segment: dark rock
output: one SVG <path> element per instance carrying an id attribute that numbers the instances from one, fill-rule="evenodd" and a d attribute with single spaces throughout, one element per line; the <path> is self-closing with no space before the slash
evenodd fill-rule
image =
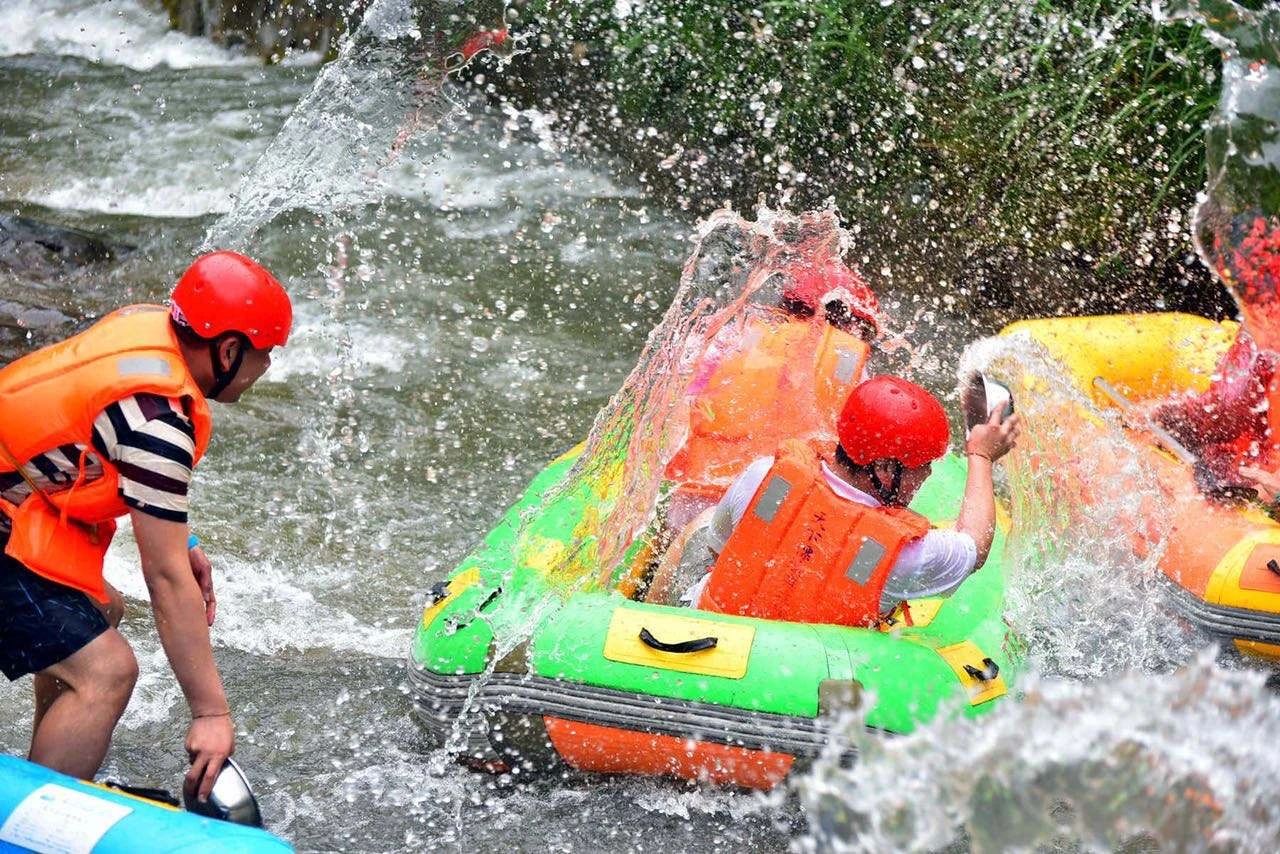
<path id="1" fill-rule="evenodd" d="M 112 262 L 132 250 L 132 246 L 109 241 L 92 233 L 72 227 L 57 225 L 19 216 L 0 215 L 0 269 L 20 273 L 55 274 L 94 264 Z"/>
<path id="2" fill-rule="evenodd" d="M 279 60 L 286 50 L 316 51 L 329 58 L 335 53 L 338 37 L 359 21 L 370 0 L 162 0 L 173 28 L 189 35 L 202 36 L 226 46 L 245 46 L 269 61 Z"/>
<path id="3" fill-rule="evenodd" d="M 25 330 L 57 327 L 70 322 L 71 318 L 57 309 L 48 307 L 29 305 L 16 301 L 0 299 L 0 327 Z"/>

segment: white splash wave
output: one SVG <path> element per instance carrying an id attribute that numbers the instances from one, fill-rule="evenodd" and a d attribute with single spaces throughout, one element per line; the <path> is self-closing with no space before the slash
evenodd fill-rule
<path id="1" fill-rule="evenodd" d="M 330 323 L 304 321 L 296 326 L 288 345 L 273 355 L 273 364 L 262 380 L 273 383 L 283 383 L 297 376 L 326 376 L 338 372 L 366 374 L 372 371 L 398 372 L 403 369 L 408 358 L 417 352 L 417 346 L 411 341 L 390 335 L 387 331 L 352 325 L 337 329 Z"/>
<path id="2" fill-rule="evenodd" d="M 164 66 L 177 69 L 200 67 L 260 64 L 260 60 L 240 52 L 221 48 L 202 38 L 189 37 L 171 30 L 163 14 L 145 7 L 135 0 L 101 0 L 97 2 L 82 0 L 6 0 L 0 6 L 0 56 L 47 54 L 76 57 L 94 62 L 143 70 Z"/>
<path id="3" fill-rule="evenodd" d="M 260 655 L 273 655 L 288 650 L 322 649 L 389 658 L 399 657 L 410 643 L 413 627 L 387 628 L 367 625 L 339 607 L 322 602 L 304 582 L 343 577 L 339 569 L 284 567 L 265 562 L 251 562 L 214 552 L 211 556 L 215 567 L 215 587 L 218 597 L 218 615 L 211 633 L 214 646 Z M 136 548 L 126 523 L 108 554 L 106 573 L 108 581 L 127 597 L 149 602 L 149 596 L 138 562 Z M 146 676 L 139 683 L 138 697 L 157 694 L 146 710 L 133 712 L 147 719 L 162 719 L 174 697 L 160 686 L 171 678 L 161 658 L 145 670 L 158 672 L 154 693 Z M 153 633 L 152 629 L 141 629 L 137 632 Z M 151 641 L 143 640 L 144 649 Z"/>
<path id="4" fill-rule="evenodd" d="M 850 770 L 830 756 L 793 783 L 810 818 L 811 833 L 796 844 L 799 851 L 936 851 L 963 837 L 973 852 L 1084 850 L 1184 850 L 1271 852 L 1280 849 L 1280 807 L 1271 795 L 1280 789 L 1280 766 L 1275 761 L 1274 734 L 1280 725 L 1280 701 L 1263 687 L 1262 674 L 1223 671 L 1210 650 L 1179 672 L 1168 674 L 1135 673 L 1095 683 L 1026 680 L 1021 697 L 980 719 L 946 718 L 905 737 L 873 736 L 851 721 L 850 737 L 859 750 L 858 763 Z"/>
<path id="5" fill-rule="evenodd" d="M 52 188 L 28 193 L 27 200 L 51 208 L 111 214 L 183 218 L 223 212 L 231 208 L 232 196 L 231 187 L 199 187 L 199 183 L 180 180 L 141 188 L 131 175 L 72 180 Z"/>

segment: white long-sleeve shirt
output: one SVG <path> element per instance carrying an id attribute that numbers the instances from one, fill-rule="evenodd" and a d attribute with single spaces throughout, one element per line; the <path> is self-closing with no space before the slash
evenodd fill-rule
<path id="1" fill-rule="evenodd" d="M 885 614 L 903 600 L 950 594 L 972 573 L 977 561 L 977 548 L 972 536 L 963 532 L 933 529 L 919 539 L 907 543 L 900 552 L 886 581 L 881 600 L 881 609 Z M 708 544 L 717 555 L 721 552 L 774 463 L 773 456 L 756 459 L 733 483 L 716 506 L 709 528 Z M 865 506 L 880 507 L 882 502 L 852 486 L 823 462 L 822 471 L 827 483 L 837 496 Z M 697 603 L 710 576 L 709 572 L 680 598 L 682 602 Z"/>

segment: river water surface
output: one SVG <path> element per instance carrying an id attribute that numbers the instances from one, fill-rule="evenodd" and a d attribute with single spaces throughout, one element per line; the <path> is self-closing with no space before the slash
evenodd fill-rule
<path id="1" fill-rule="evenodd" d="M 1280 724 L 1258 683 L 1196 653 L 1204 639 L 1181 637 L 1167 655 L 1151 654 L 1150 644 L 1171 642 L 1165 633 L 1149 632 L 1134 655 L 1112 657 L 1087 684 L 1057 681 L 1052 663 L 1033 712 L 1015 708 L 998 721 L 986 752 L 974 755 L 943 749 L 970 734 L 930 728 L 913 743 L 914 759 L 896 747 L 867 745 L 869 793 L 832 766 L 772 797 L 637 780 L 546 781 L 518 787 L 464 770 L 422 738 L 409 716 L 403 663 L 425 590 L 448 572 L 541 466 L 577 441 L 627 374 L 674 293 L 695 225 L 657 206 L 607 157 L 567 153 L 544 133 L 538 116 L 470 101 L 443 129 L 381 170 L 377 195 L 334 213 L 275 210 L 237 231 L 246 204 L 275 173 L 254 168 L 320 72 L 315 57 L 297 56 L 274 68 L 166 29 L 163 18 L 138 0 L 10 0 L 0 7 L 0 194 L 3 211 L 79 225 L 137 247 L 118 262 L 67 273 L 0 274 L 0 360 L 68 334 L 120 304 L 160 299 L 210 234 L 249 250 L 288 283 L 298 309 L 294 335 L 266 377 L 239 406 L 216 408 L 216 436 L 194 486 L 192 522 L 216 566 L 220 615 L 212 633 L 239 731 L 237 756 L 260 788 L 270 826 L 304 850 L 724 851 L 946 844 L 960 825 L 978 848 L 1052 843 L 1059 830 L 1031 827 L 1018 839 L 982 836 L 982 813 L 963 795 L 988 778 L 1051 787 L 1023 735 L 1039 735 L 1068 768 L 1091 769 L 1117 748 L 1100 735 L 1146 697 L 1202 696 L 1181 712 L 1148 705 L 1143 725 L 1162 736 L 1150 749 L 1163 758 L 1210 719 L 1228 729 L 1203 748 L 1237 745 L 1231 785 L 1277 792 L 1275 749 L 1255 729 Z M 184 769 L 185 706 L 156 640 L 128 532 L 111 550 L 108 577 L 130 598 L 125 632 L 138 651 L 143 674 L 104 771 L 136 782 L 176 786 Z M 899 329 L 915 334 L 910 359 L 922 375 L 947 388 L 959 350 L 976 332 L 960 309 L 882 293 Z M 31 718 L 27 681 L 0 691 L 0 750 L 24 752 Z M 1143 834 L 1146 819 L 1099 806 L 1074 839 L 1105 848 Z M 1267 850 L 1280 840 L 1273 816 L 1244 813 L 1223 850 Z M 911 834 L 864 819 L 911 812 L 883 799 L 896 780 L 914 797 Z M 1195 848 L 1206 839 L 1195 822 L 1158 841 Z M 1056 626 L 1059 654 L 1079 653 L 1079 635 Z M 1134 666 L 1141 670 L 1113 690 L 1101 684 Z M 1162 675 L 1184 660 L 1196 662 L 1186 674 Z M 1096 716 L 1072 729 L 1079 706 Z M 1182 779 L 1154 774 L 1147 780 L 1160 787 Z M 1089 577 L 1106 577 L 1114 567 L 1092 566 Z"/>

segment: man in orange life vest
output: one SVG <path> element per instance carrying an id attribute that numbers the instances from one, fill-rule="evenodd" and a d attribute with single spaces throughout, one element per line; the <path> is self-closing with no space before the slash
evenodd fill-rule
<path id="1" fill-rule="evenodd" d="M 29 759 L 80 778 L 91 778 L 100 766 L 137 679 L 137 664 L 130 646 L 116 628 L 123 611 L 122 597 L 103 579 L 103 558 L 119 516 L 130 516 L 161 642 L 189 705 L 192 719 L 185 743 L 192 765 L 184 783 L 188 793 L 205 800 L 235 741 L 230 711 L 208 636 L 216 611 L 210 564 L 187 529 L 187 486 L 211 436 L 210 400 L 233 403 L 268 369 L 272 347 L 285 345 L 293 319 L 288 293 L 266 269 L 238 253 L 216 252 L 198 258 L 176 283 L 169 307 L 142 305 L 119 309 L 80 334 L 19 359 L 0 370 L 0 577 L 0 668 L 11 680 L 34 673 L 36 706 Z"/>
<path id="2" fill-rule="evenodd" d="M 851 625 L 871 625 L 905 599 L 948 594 L 986 560 L 994 536 L 995 512 L 992 465 L 1014 447 L 1020 428 L 1017 414 L 1004 418 L 999 408 L 970 431 L 965 448 L 968 466 L 966 487 L 954 531 L 939 531 L 906 507 L 930 473 L 932 462 L 946 453 L 950 429 L 942 404 L 922 387 L 896 377 L 879 376 L 857 386 L 842 409 L 837 428 L 839 443 L 832 457 L 826 459 L 809 443 L 787 442 L 776 456 L 755 461 L 730 487 L 711 518 L 710 546 L 717 556 L 709 574 L 682 598 L 707 610 L 773 619 Z"/>

